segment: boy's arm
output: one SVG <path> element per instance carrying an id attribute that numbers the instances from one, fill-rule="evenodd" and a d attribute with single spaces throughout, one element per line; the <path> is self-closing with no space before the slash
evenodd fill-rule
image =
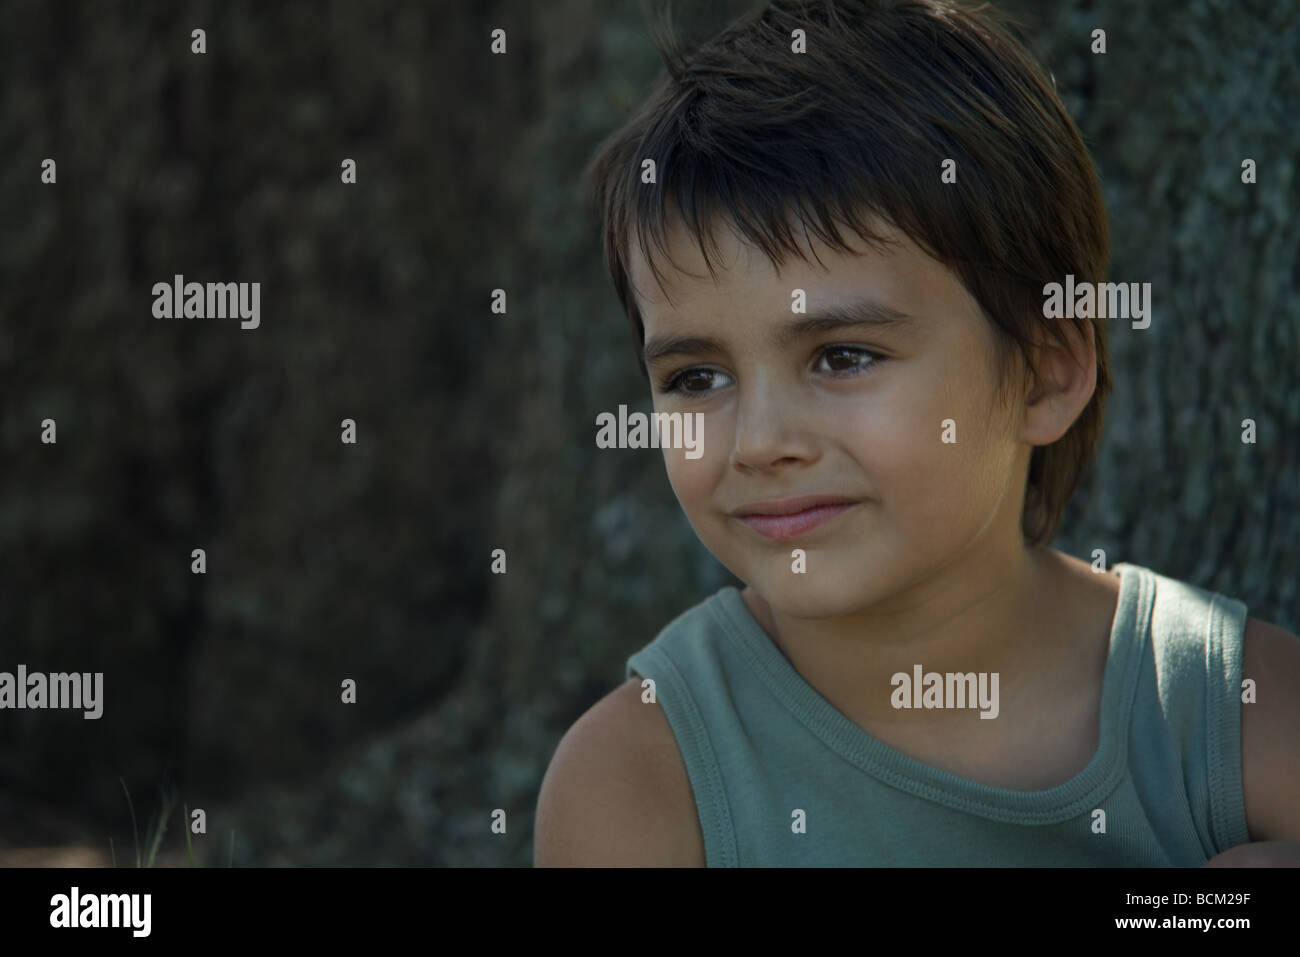
<path id="1" fill-rule="evenodd" d="M 1247 621 L 1243 641 L 1243 677 L 1255 680 L 1257 701 L 1242 704 L 1242 777 L 1247 827 L 1253 842 L 1228 849 L 1207 862 L 1207 866 L 1300 866 L 1300 638 L 1270 623 L 1251 618 Z"/>
<path id="2" fill-rule="evenodd" d="M 705 866 L 704 847 L 689 780 L 668 723 L 659 705 L 642 703 L 640 681 L 631 679 L 589 709 L 564 735 L 544 777 L 538 798 L 534 839 L 534 866 L 635 866 L 648 867 Z"/>

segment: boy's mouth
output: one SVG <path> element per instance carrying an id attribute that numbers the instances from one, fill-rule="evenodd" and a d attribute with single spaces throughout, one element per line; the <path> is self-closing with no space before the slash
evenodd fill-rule
<path id="1" fill-rule="evenodd" d="M 733 516 L 764 537 L 773 540 L 789 539 L 806 533 L 857 507 L 862 500 L 838 495 L 810 495 L 784 499 L 763 501 L 740 507 L 732 512 Z"/>

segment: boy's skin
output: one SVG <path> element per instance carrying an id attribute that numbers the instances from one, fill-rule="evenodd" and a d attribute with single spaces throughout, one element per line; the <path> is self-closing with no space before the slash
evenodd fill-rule
<path id="1" fill-rule="evenodd" d="M 810 687 L 870 735 L 919 761 L 993 787 L 1041 791 L 1068 781 L 1089 763 L 1098 746 L 1101 689 L 1119 581 L 1049 547 L 1025 547 L 1020 526 L 1027 466 L 1033 448 L 1061 438 L 1095 390 L 1095 347 L 1070 329 L 1075 359 L 1052 340 L 1040 348 L 1041 384 L 999 404 L 994 331 L 958 278 L 898 232 L 874 223 L 897 244 L 874 250 L 845 229 L 854 253 L 838 253 L 813 238 L 811 263 L 792 257 L 778 270 L 724 225 L 715 230 L 721 257 L 715 284 L 696 245 L 679 227 L 671 230 L 671 254 L 682 273 L 665 264 L 666 299 L 636 248 L 630 273 L 642 314 L 655 411 L 704 414 L 702 457 L 688 460 L 682 449 L 664 449 L 668 480 L 704 546 L 748 586 L 741 594 L 751 613 Z M 538 797 L 536 864 L 705 864 L 703 841 L 685 768 L 662 710 L 642 703 L 635 678 L 594 706 L 564 737 Z M 1243 782 L 1249 831 L 1255 842 L 1218 855 L 1210 865 L 1300 864 L 1300 639 L 1252 618 L 1246 627 L 1244 673 L 1259 685 L 1259 702 L 1243 707 Z M 1001 710 L 996 720 L 981 720 L 969 710 L 893 709 L 890 677 L 918 665 L 940 672 L 998 672 Z M 851 497 L 858 504 L 810 531 L 773 541 L 734 514 L 753 503 L 827 493 Z M 786 327 L 853 299 L 870 299 L 911 319 L 894 326 L 824 328 L 781 338 Z M 806 315 L 790 311 L 794 289 L 807 292 Z M 792 572 L 793 548 L 805 549 L 807 573 Z M 677 392 L 663 392 L 661 383 L 690 369 Z M 955 421 L 956 443 L 941 442 L 945 418 Z"/>

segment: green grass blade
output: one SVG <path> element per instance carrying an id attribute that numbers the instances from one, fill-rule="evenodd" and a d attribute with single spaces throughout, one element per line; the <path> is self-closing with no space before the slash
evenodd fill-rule
<path id="1" fill-rule="evenodd" d="M 136 861 L 137 868 L 141 867 L 141 861 L 138 831 L 134 809 L 129 794 L 127 787 L 123 778 L 119 777 L 119 780 L 122 785 L 127 800 L 132 822 L 133 830 L 133 838 L 135 843 Z"/>
<path id="2" fill-rule="evenodd" d="M 144 866 L 152 869 L 156 860 L 156 856 L 166 832 L 168 820 L 174 804 L 175 796 L 164 793 L 160 787 L 160 794 L 162 805 L 156 826 L 152 830 Z"/>

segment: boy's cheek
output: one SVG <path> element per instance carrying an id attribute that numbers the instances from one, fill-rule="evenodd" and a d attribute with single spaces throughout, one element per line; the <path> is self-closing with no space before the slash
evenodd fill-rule
<path id="1" fill-rule="evenodd" d="M 695 449 L 677 448 L 663 448 L 662 452 L 668 477 L 674 489 L 691 494 L 701 489 L 706 489 L 715 484 L 719 473 L 719 448 L 710 446 L 706 438 L 703 442 L 697 443 Z"/>
<path id="2" fill-rule="evenodd" d="M 931 421 L 909 416 L 887 423 L 873 422 L 852 436 L 853 450 L 867 494 L 910 512 L 910 503 L 942 507 L 954 504 L 953 488 L 968 487 L 976 460 L 972 442 L 964 443 L 959 425 L 955 437 L 950 430 L 946 437 L 940 417 L 933 416 Z"/>
<path id="3" fill-rule="evenodd" d="M 702 457 L 694 459 L 686 458 L 682 449 L 663 449 L 666 471 L 670 486 L 681 508 L 697 531 L 704 531 L 702 524 L 711 520 L 714 493 L 720 481 L 720 468 L 725 468 L 725 462 L 720 464 L 716 459 L 717 452 L 711 452 L 706 443 Z"/>

